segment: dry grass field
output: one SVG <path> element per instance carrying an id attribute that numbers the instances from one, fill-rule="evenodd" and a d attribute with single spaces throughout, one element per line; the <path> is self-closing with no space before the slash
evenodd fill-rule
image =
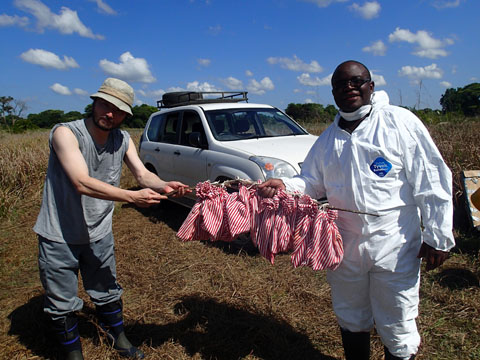
<path id="1" fill-rule="evenodd" d="M 332 309 L 324 271 L 315 272 L 308 268 L 292 269 L 288 255 L 278 256 L 273 266 L 260 256 L 254 248 L 217 243 L 192 242 L 183 244 L 174 236 L 189 211 L 185 209 L 165 202 L 153 208 L 141 209 L 125 204 L 117 204 L 114 219 L 118 278 L 125 290 L 124 297 L 126 330 L 133 342 L 139 345 L 149 359 L 216 359 L 223 360 L 246 359 L 343 359 L 343 354 L 339 332 Z M 37 241 L 32 229 L 40 206 L 41 192 L 48 156 L 48 131 L 15 135 L 0 133 L 0 359 L 61 359 L 51 336 L 42 309 L 42 291 L 37 268 Z M 420 315 L 418 321 L 423 343 L 416 359 L 480 359 L 480 340 L 479 233 L 468 229 L 460 174 L 462 169 L 480 169 L 480 122 L 438 124 L 429 129 L 454 174 L 457 247 L 442 268 L 422 275 Z M 81 289 L 85 305 L 79 316 L 85 359 L 118 359 L 116 353 L 110 348 L 98 327 L 94 315 L 94 306 Z M 383 359 L 383 347 L 374 333 L 372 345 L 372 359 Z M 135 188 L 134 181 L 125 169 L 121 187 Z M 132 131 L 132 135 L 138 144 L 139 131 Z"/>

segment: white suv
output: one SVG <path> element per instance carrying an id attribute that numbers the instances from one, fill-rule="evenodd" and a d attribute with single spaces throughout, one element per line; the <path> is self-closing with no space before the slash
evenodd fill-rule
<path id="1" fill-rule="evenodd" d="M 192 186 L 203 181 L 221 181 L 238 178 L 264 181 L 272 177 L 292 177 L 300 172 L 300 167 L 309 150 L 318 137 L 309 133 L 280 110 L 269 105 L 247 103 L 247 92 L 176 92 L 164 94 L 162 100 L 158 102 L 159 111 L 151 114 L 141 138 L 139 148 L 140 157 L 147 168 L 165 180 L 177 180 Z M 196 198 L 193 192 L 189 196 L 173 200 L 187 206 L 193 206 Z"/>

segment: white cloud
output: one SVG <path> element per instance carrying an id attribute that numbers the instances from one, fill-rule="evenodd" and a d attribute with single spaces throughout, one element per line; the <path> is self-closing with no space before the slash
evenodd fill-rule
<path id="1" fill-rule="evenodd" d="M 227 78 L 222 80 L 222 81 L 225 85 L 228 88 L 232 90 L 242 90 L 243 88 L 243 82 L 240 80 L 230 76 L 230 77 Z"/>
<path id="2" fill-rule="evenodd" d="M 297 79 L 302 85 L 311 86 L 326 86 L 331 84 L 331 80 L 332 74 L 322 78 L 317 77 L 313 78 L 308 73 L 304 73 L 297 77 Z"/>
<path id="3" fill-rule="evenodd" d="M 452 84 L 450 82 L 446 81 L 442 81 L 441 80 L 440 85 L 446 88 L 451 88 L 452 86 Z"/>
<path id="4" fill-rule="evenodd" d="M 117 12 L 112 8 L 105 2 L 102 0 L 88 0 L 97 4 L 98 10 L 102 13 L 104 13 L 110 15 L 117 15 Z"/>
<path id="5" fill-rule="evenodd" d="M 245 73 L 246 76 L 249 77 L 253 76 L 253 72 L 249 70 L 246 70 Z"/>
<path id="6" fill-rule="evenodd" d="M 414 33 L 407 29 L 402 29 L 397 27 L 393 33 L 389 35 L 389 42 L 405 42 L 418 45 L 413 54 L 417 56 L 435 59 L 441 56 L 447 56 L 448 52 L 443 48 L 454 43 L 452 39 L 439 40 L 432 37 L 427 31 L 421 30 Z"/>
<path id="7" fill-rule="evenodd" d="M 164 95 L 166 91 L 162 89 L 152 90 L 146 91 L 142 89 L 135 91 L 142 96 L 150 98 L 157 100 L 161 100 L 163 93 Z M 174 90 L 177 91 L 181 91 L 179 90 Z"/>
<path id="8" fill-rule="evenodd" d="M 384 44 L 382 40 L 379 40 L 374 42 L 369 46 L 367 46 L 361 49 L 363 50 L 361 51 L 373 53 L 372 54 L 374 55 L 379 56 L 385 56 L 387 48 L 385 44 Z"/>
<path id="9" fill-rule="evenodd" d="M 313 100 L 310 98 L 306 98 L 304 101 L 304 103 L 308 104 L 309 103 L 313 103 Z"/>
<path id="10" fill-rule="evenodd" d="M 58 55 L 51 52 L 41 49 L 31 49 L 19 55 L 24 61 L 47 68 L 52 68 L 60 70 L 66 70 L 69 68 L 78 68 L 79 66 L 75 60 L 71 57 L 64 56 L 62 61 Z"/>
<path id="11" fill-rule="evenodd" d="M 198 60 L 197 58 L 197 63 L 202 66 L 207 67 L 211 64 L 211 60 L 209 59 L 205 59 L 199 58 Z"/>
<path id="12" fill-rule="evenodd" d="M 316 4 L 317 6 L 322 8 L 327 7 L 331 4 L 334 3 L 342 3 L 350 0 L 300 0 L 298 1 L 306 2 L 310 2 Z"/>
<path id="13" fill-rule="evenodd" d="M 172 92 L 181 91 L 182 91 L 186 90 L 180 87 L 171 87 L 167 89 L 166 92 Z"/>
<path id="14" fill-rule="evenodd" d="M 58 83 L 56 83 L 52 85 L 51 84 L 50 89 L 53 91 L 58 94 L 63 95 L 72 95 L 72 93 L 69 89 L 69 88 Z"/>
<path id="15" fill-rule="evenodd" d="M 209 26 L 208 31 L 211 35 L 217 35 L 221 32 L 222 28 L 220 25 L 217 25 L 213 26 Z"/>
<path id="16" fill-rule="evenodd" d="M 37 27 L 38 31 L 43 32 L 45 28 L 49 28 L 57 30 L 63 34 L 69 34 L 78 33 L 80 36 L 95 39 L 104 39 L 103 35 L 97 35 L 92 32 L 92 30 L 85 26 L 80 20 L 76 11 L 74 11 L 66 7 L 62 7 L 60 13 L 58 15 L 51 12 L 49 8 L 39 0 L 15 0 L 14 3 L 16 7 L 34 16 L 37 20 Z"/>
<path id="17" fill-rule="evenodd" d="M 82 89 L 78 88 L 74 88 L 73 92 L 78 95 L 83 96 L 88 96 L 89 94 L 88 92 Z"/>
<path id="18" fill-rule="evenodd" d="M 415 55 L 422 57 L 433 59 L 435 59 L 439 57 L 444 57 L 448 55 L 447 51 L 443 49 L 422 49 L 412 53 Z"/>
<path id="19" fill-rule="evenodd" d="M 308 64 L 304 62 L 295 55 L 294 54 L 293 59 L 282 57 L 271 57 L 267 58 L 267 62 L 272 65 L 280 64 L 280 67 L 293 71 L 301 71 L 306 72 L 315 73 L 323 71 L 323 68 L 319 65 L 317 61 L 312 61 Z"/>
<path id="20" fill-rule="evenodd" d="M 163 89 L 156 89 L 158 90 L 154 90 L 150 92 L 150 95 L 151 97 L 160 99 L 165 92 Z"/>
<path id="21" fill-rule="evenodd" d="M 438 79 L 442 78 L 443 74 L 443 70 L 438 67 L 436 63 L 431 63 L 433 64 L 423 67 L 407 66 L 403 66 L 398 72 L 399 76 L 405 76 L 413 80 L 430 79 Z"/>
<path id="22" fill-rule="evenodd" d="M 300 89 L 293 89 L 294 94 L 295 93 L 299 93 L 303 91 Z"/>
<path id="23" fill-rule="evenodd" d="M 380 4 L 376 1 L 367 2 L 369 1 L 365 2 L 363 6 L 356 4 L 358 3 L 354 3 L 348 8 L 352 11 L 356 12 L 358 15 L 367 20 L 373 19 L 379 15 L 381 8 Z"/>
<path id="24" fill-rule="evenodd" d="M 204 92 L 213 91 L 220 91 L 213 85 L 206 82 L 200 83 L 197 81 L 192 81 L 194 82 L 187 83 L 187 90 L 192 91 L 206 91 Z"/>
<path id="25" fill-rule="evenodd" d="M 385 86 L 387 83 L 382 75 L 379 75 L 371 73 L 371 78 L 372 80 L 375 84 L 375 86 Z"/>
<path id="26" fill-rule="evenodd" d="M 120 63 L 115 63 L 105 59 L 102 59 L 99 63 L 100 66 L 105 73 L 112 76 L 120 78 L 126 81 L 149 83 L 155 82 L 156 80 L 151 73 L 147 61 L 143 58 L 134 58 L 130 52 L 125 52 L 120 57 Z"/>
<path id="27" fill-rule="evenodd" d="M 24 27 L 28 25 L 29 21 L 30 20 L 26 17 L 20 17 L 16 15 L 12 16 L 11 16 L 4 14 L 0 14 L 0 26 L 17 26 Z"/>
<path id="28" fill-rule="evenodd" d="M 254 79 L 250 80 L 248 85 L 247 88 L 248 91 L 255 94 L 261 95 L 265 94 L 266 91 L 269 91 L 274 89 L 274 85 L 272 81 L 269 77 L 265 77 L 259 82 Z"/>
<path id="29" fill-rule="evenodd" d="M 460 5 L 462 1 L 460 0 L 434 0 L 432 4 L 435 8 L 439 9 L 450 8 L 454 8 L 460 6 Z"/>

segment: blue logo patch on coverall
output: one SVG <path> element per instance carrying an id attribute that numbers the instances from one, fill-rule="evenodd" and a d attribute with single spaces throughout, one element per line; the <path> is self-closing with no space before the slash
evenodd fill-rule
<path id="1" fill-rule="evenodd" d="M 380 177 L 384 177 L 391 169 L 392 168 L 392 164 L 390 163 L 382 157 L 377 157 L 374 161 L 370 166 L 370 168 L 376 175 Z"/>

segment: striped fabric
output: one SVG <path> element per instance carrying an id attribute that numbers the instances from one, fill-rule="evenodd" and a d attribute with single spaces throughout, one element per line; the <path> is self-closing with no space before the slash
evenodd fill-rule
<path id="1" fill-rule="evenodd" d="M 176 235 L 183 241 L 201 240 L 220 241 L 232 241 L 241 234 L 249 233 L 253 243 L 258 249 L 261 255 L 273 264 L 276 254 L 290 252 L 292 267 L 307 266 L 314 270 L 333 269 L 337 268 L 343 259 L 343 243 L 335 221 L 339 215 L 336 210 L 319 208 L 318 204 L 307 195 L 289 194 L 281 190 L 272 198 L 262 198 L 257 192 L 255 186 L 247 187 L 239 184 L 239 191 L 229 194 L 224 187 L 214 185 L 209 182 L 197 183 L 196 189 L 197 201 Z"/>

